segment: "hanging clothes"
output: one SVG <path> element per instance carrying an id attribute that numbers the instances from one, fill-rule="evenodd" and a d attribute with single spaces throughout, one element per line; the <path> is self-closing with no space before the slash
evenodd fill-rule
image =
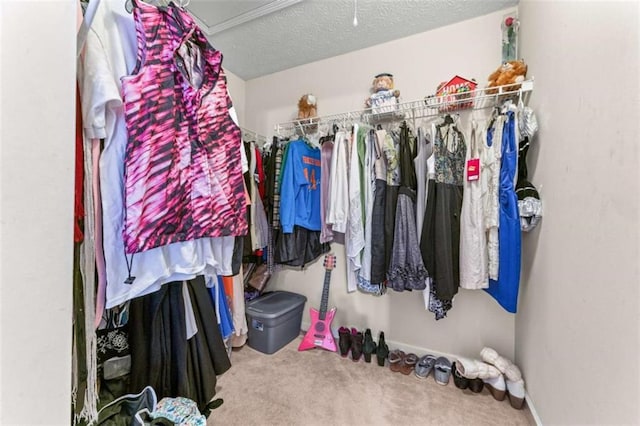
<path id="1" fill-rule="evenodd" d="M 268 226 L 267 219 L 259 189 L 260 183 L 260 176 L 264 176 L 261 166 L 262 164 L 261 155 L 255 146 L 255 142 L 244 142 L 245 148 L 248 152 L 249 166 L 249 171 L 245 175 L 245 183 L 250 197 L 251 203 L 247 208 L 250 213 L 248 222 L 250 231 L 245 238 L 245 250 L 250 254 L 267 246 L 268 240 Z"/>
<path id="2" fill-rule="evenodd" d="M 262 154 L 260 150 L 256 145 L 254 149 L 256 157 L 256 169 L 255 176 L 258 188 L 258 191 L 260 199 L 264 199 L 266 194 L 265 167 Z"/>
<path id="3" fill-rule="evenodd" d="M 280 229 L 280 179 L 282 162 L 283 158 L 284 150 L 279 144 L 277 139 L 275 137 L 272 148 L 273 163 L 272 188 L 272 198 L 271 223 L 274 230 Z"/>
<path id="4" fill-rule="evenodd" d="M 288 233 L 278 232 L 276 239 L 274 251 L 275 262 L 281 264 L 294 267 L 302 267 L 316 259 L 322 255 L 330 251 L 330 245 L 320 243 L 320 231 L 311 231 L 303 227 L 295 225 L 292 233 Z"/>
<path id="5" fill-rule="evenodd" d="M 434 312 L 436 319 L 444 318 L 451 307 L 453 297 L 458 291 L 459 279 L 460 215 L 462 204 L 466 146 L 463 135 L 457 127 L 454 121 L 446 117 L 444 121 L 432 127 L 435 170 L 435 178 L 428 183 L 427 206 L 420 245 L 422 256 L 430 277 L 430 311 Z"/>
<path id="6" fill-rule="evenodd" d="M 400 170 L 398 158 L 398 153 L 399 133 L 395 132 L 391 132 L 385 134 L 384 141 L 384 153 L 386 158 L 387 182 L 385 205 L 385 271 L 388 271 L 391 260 L 396 219 L 396 213 L 398 194 L 400 183 Z"/>
<path id="7" fill-rule="evenodd" d="M 434 199 L 429 198 L 435 195 L 434 189 L 435 185 L 435 155 L 433 149 L 433 144 L 431 141 L 432 133 L 420 127 L 420 131 L 429 145 L 423 146 L 423 148 L 428 154 L 425 164 L 425 205 L 421 225 L 417 230 L 420 234 L 420 249 L 426 271 L 433 270 L 433 257 L 428 259 L 424 257 L 423 244 L 423 239 L 433 238 L 435 230 L 432 226 L 427 226 L 427 224 L 434 224 L 433 217 L 435 210 Z M 423 291 L 423 299 L 426 310 L 436 313 L 436 319 L 440 319 L 446 316 L 446 312 L 442 307 L 442 302 L 437 300 L 434 293 L 432 294 L 433 287 L 431 283 L 432 280 L 430 276 L 426 281 L 426 287 Z M 420 177 L 417 173 L 419 188 L 420 186 Z M 417 204 L 417 212 L 419 208 Z"/>
<path id="8" fill-rule="evenodd" d="M 520 215 L 521 231 L 528 232 L 535 228 L 541 219 L 542 215 L 542 204 L 539 193 L 534 185 L 529 181 L 526 160 L 527 154 L 530 146 L 530 142 L 537 131 L 538 127 L 536 116 L 531 108 L 518 105 L 518 118 L 520 138 L 518 161 L 518 177 L 516 187 L 516 192 L 518 199 L 518 208 Z"/>
<path id="9" fill-rule="evenodd" d="M 329 207 L 329 201 L 331 198 L 330 189 L 331 167 L 334 143 L 331 137 L 326 137 L 321 140 L 321 192 L 320 196 L 321 200 L 321 230 L 320 243 L 327 243 L 333 241 L 333 232 L 331 224 L 327 222 L 327 215 Z"/>
<path id="10" fill-rule="evenodd" d="M 519 287 L 521 259 L 521 242 L 520 219 L 518 209 L 518 202 L 515 190 L 514 180 L 517 172 L 518 138 L 516 113 L 510 109 L 507 113 L 507 120 L 504 126 L 502 141 L 502 157 L 500 173 L 500 185 L 499 196 L 500 208 L 499 231 L 499 271 L 497 280 L 490 280 L 489 287 L 486 291 L 506 310 L 511 313 L 516 313 Z"/>
<path id="11" fill-rule="evenodd" d="M 153 387 L 159 397 L 180 395 L 194 400 L 202 410 L 215 395 L 216 377 L 229 369 L 231 365 L 218 327 L 212 302 L 204 282 L 204 278 L 201 276 L 187 283 L 199 332 L 191 339 L 187 339 L 182 287 L 184 282 L 168 283 L 155 293 L 132 300 L 130 308 L 129 334 L 132 362 L 130 391 L 135 393 L 149 385 Z"/>
<path id="12" fill-rule="evenodd" d="M 327 218 L 327 223 L 331 225 L 333 232 L 345 233 L 347 229 L 347 225 L 349 214 L 349 193 L 348 164 L 349 150 L 348 137 L 346 132 L 341 131 L 336 133 L 334 141 L 333 152 L 331 159 L 329 190 L 329 195 L 330 199 L 328 207 Z"/>
<path id="13" fill-rule="evenodd" d="M 240 155 L 241 131 L 229 114 L 231 103 L 222 66 L 222 53 L 214 49 L 186 11 L 176 6 L 159 8 L 140 1 L 132 0 L 139 43 L 138 60 L 132 75 L 122 78 L 125 117 L 129 139 L 125 156 L 125 215 L 124 236 L 126 252 L 130 254 L 177 242 L 200 238 L 244 235 L 247 231 L 245 196 Z"/>
<path id="14" fill-rule="evenodd" d="M 104 148 L 100 156 L 99 168 L 104 256 L 106 265 L 106 289 L 101 290 L 100 295 L 104 294 L 106 309 L 112 308 L 132 299 L 158 290 L 163 283 L 190 279 L 201 273 L 211 275 L 231 273 L 231 262 L 234 245 L 234 237 L 206 238 L 168 245 L 136 254 L 133 262 L 124 255 L 125 249 L 123 240 L 124 210 L 124 169 L 127 134 L 120 93 L 122 77 L 127 75 L 135 68 L 137 44 L 135 23 L 132 14 L 127 11 L 124 2 L 106 1 L 97 8 L 90 34 L 96 34 L 87 39 L 83 67 L 86 71 L 84 85 L 81 81 L 81 92 L 84 127 L 87 138 L 104 140 Z M 242 147 L 238 145 L 243 171 L 249 170 Z M 228 112 L 232 119 L 237 120 L 232 106 Z M 130 276 L 135 278 L 132 284 L 124 282 Z"/>
<path id="15" fill-rule="evenodd" d="M 213 277 L 207 278 L 212 281 L 207 282 L 207 287 L 215 308 L 218 326 L 223 340 L 226 341 L 232 334 L 234 330 L 233 323 L 233 319 L 224 288 L 224 282 L 222 276 Z"/>
<path id="16" fill-rule="evenodd" d="M 416 230 L 421 234 L 426 207 L 428 172 L 428 167 L 427 162 L 433 152 L 433 146 L 430 139 L 431 135 L 421 127 L 417 129 L 417 154 L 414 160 L 414 166 L 417 180 L 416 195 Z"/>
<path id="17" fill-rule="evenodd" d="M 484 165 L 480 162 L 481 156 L 481 150 L 484 145 L 485 134 L 474 120 L 471 126 L 471 133 L 469 142 L 467 146 L 466 163 L 464 174 L 464 189 L 461 213 L 460 238 L 460 287 L 467 289 L 482 289 L 488 287 L 488 265 L 485 224 L 482 201 L 482 191 L 485 184 L 482 180 L 481 171 Z M 477 161 L 479 169 L 469 171 L 469 165 L 472 160 Z"/>
<path id="18" fill-rule="evenodd" d="M 428 274 L 421 257 L 416 229 L 415 208 L 417 181 L 414 165 L 414 161 L 417 154 L 416 141 L 410 138 L 408 129 L 405 122 L 401 128 L 399 144 L 400 184 L 397 204 L 392 255 L 387 275 L 389 287 L 397 291 L 412 290 L 425 290 Z"/>
<path id="19" fill-rule="evenodd" d="M 359 138 L 358 143 L 363 145 L 364 151 L 364 163 L 362 169 L 362 181 L 364 201 L 363 203 L 365 220 L 364 221 L 364 248 L 362 252 L 362 265 L 358 273 L 358 288 L 365 293 L 380 295 L 383 290 L 382 281 L 373 281 L 371 273 L 373 266 L 372 258 L 373 238 L 373 215 L 375 199 L 376 177 L 375 167 L 376 159 L 376 135 L 374 130 L 369 128 L 361 127 L 359 131 Z"/>
<path id="20" fill-rule="evenodd" d="M 320 233 L 322 224 L 320 215 L 321 171 L 321 154 L 320 149 L 310 146 L 303 140 L 298 140 L 287 143 L 282 163 L 279 188 L 280 192 L 280 207 L 279 211 L 281 231 L 276 233 L 275 254 L 275 262 L 293 266 L 303 266 L 330 250 L 329 245 L 320 243 Z"/>
<path id="21" fill-rule="evenodd" d="M 371 223 L 371 282 L 383 286 L 386 281 L 387 263 L 386 265 L 385 216 L 385 209 L 387 182 L 387 176 L 386 160 L 384 154 L 383 146 L 386 135 L 385 130 L 379 130 L 375 133 L 373 141 L 375 150 L 375 161 L 374 165 L 375 177 L 374 199 Z M 385 289 L 381 287 L 380 291 L 383 292 Z"/>
<path id="22" fill-rule="evenodd" d="M 282 175 L 280 218 L 283 233 L 292 233 L 294 225 L 300 226 L 312 231 L 321 231 L 320 211 L 321 157 L 319 149 L 310 147 L 304 140 L 298 140 L 289 143 Z"/>
<path id="23" fill-rule="evenodd" d="M 232 306 L 232 311 L 234 331 L 231 337 L 231 347 L 241 347 L 246 343 L 248 336 L 248 325 L 245 310 L 244 287 L 244 274 L 241 267 L 241 272 L 231 278 L 233 287 Z"/>
<path id="24" fill-rule="evenodd" d="M 74 360 L 72 372 L 73 408 L 73 423 L 94 421 L 97 417 L 98 390 L 97 354 L 97 339 L 95 329 L 95 247 L 93 236 L 94 217 L 89 218 L 88 215 L 93 214 L 91 192 L 87 186 L 91 186 L 92 171 L 90 167 L 85 170 L 88 164 L 86 157 L 89 146 L 83 138 L 83 122 L 80 107 L 80 90 L 76 87 L 75 183 L 74 212 L 73 307 L 73 352 Z"/>
<path id="25" fill-rule="evenodd" d="M 458 290 L 459 282 L 460 215 L 462 203 L 466 146 L 463 134 L 454 123 L 437 126 L 434 145 L 436 168 L 436 200 L 435 253 L 435 270 L 432 275 L 438 299 L 451 300 Z"/>
<path id="26" fill-rule="evenodd" d="M 495 118 L 492 126 L 487 130 L 487 134 L 483 141 L 483 145 L 481 163 L 481 179 L 484 184 L 482 195 L 482 202 L 487 244 L 488 277 L 494 280 L 498 278 L 499 260 L 499 198 L 503 134 L 503 130 L 506 116 L 500 115 Z"/>
<path id="27" fill-rule="evenodd" d="M 357 290 L 358 273 L 362 265 L 362 252 L 365 246 L 363 199 L 363 188 L 362 177 L 360 151 L 358 146 L 359 142 L 359 124 L 354 124 L 351 136 L 348 179 L 349 207 L 349 214 L 347 230 L 345 237 L 345 249 L 347 260 L 347 291 L 352 292 Z M 364 142 L 362 139 L 361 143 L 363 146 Z"/>
<path id="28" fill-rule="evenodd" d="M 434 241 L 435 237 L 436 215 L 436 176 L 435 153 L 434 151 L 427 161 L 427 174 L 428 178 L 427 189 L 427 198 L 425 214 L 420 241 L 420 248 L 424 264 L 428 272 L 435 271 L 435 246 Z M 423 292 L 423 298 L 425 302 L 425 307 L 434 314 L 436 321 L 446 317 L 447 313 L 452 307 L 452 301 L 439 299 L 436 293 L 436 288 L 434 284 L 433 276 L 430 275 L 426 282 L 427 287 Z"/>

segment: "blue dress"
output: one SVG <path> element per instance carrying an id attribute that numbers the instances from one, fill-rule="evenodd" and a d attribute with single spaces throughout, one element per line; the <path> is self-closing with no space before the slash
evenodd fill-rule
<path id="1" fill-rule="evenodd" d="M 234 331 L 233 321 L 231 311 L 227 302 L 227 298 L 224 290 L 224 286 L 222 276 L 216 276 L 217 284 L 208 288 L 212 300 L 217 312 L 219 313 L 219 322 L 218 326 L 223 339 L 224 340 L 228 339 Z"/>
<path id="2" fill-rule="evenodd" d="M 509 111 L 502 138 L 502 154 L 500 174 L 499 202 L 500 206 L 499 229 L 499 263 L 498 280 L 490 280 L 489 287 L 486 291 L 506 310 L 511 313 L 516 313 L 519 287 L 521 263 L 521 240 L 520 221 L 518 209 L 517 198 L 515 191 L 515 178 L 517 171 L 517 162 L 518 150 L 516 142 L 515 116 L 513 111 Z"/>

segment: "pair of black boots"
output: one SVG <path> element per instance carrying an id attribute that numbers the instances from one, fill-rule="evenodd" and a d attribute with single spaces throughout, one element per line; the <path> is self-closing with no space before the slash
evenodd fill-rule
<path id="1" fill-rule="evenodd" d="M 357 362 L 364 353 L 365 362 L 370 363 L 372 355 L 375 354 L 379 366 L 384 366 L 386 358 L 388 357 L 389 350 L 385 341 L 384 332 L 380 332 L 379 336 L 378 343 L 373 340 L 371 330 L 367 328 L 364 334 L 354 328 L 340 327 L 339 332 L 339 347 L 341 356 L 346 357 L 351 350 L 352 361 Z"/>

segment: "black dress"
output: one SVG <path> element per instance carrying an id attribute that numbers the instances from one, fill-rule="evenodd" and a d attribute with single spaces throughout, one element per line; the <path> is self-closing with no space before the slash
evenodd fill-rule
<path id="1" fill-rule="evenodd" d="M 434 136 L 435 180 L 429 180 L 427 205 L 423 226 L 420 246 L 422 257 L 432 281 L 431 286 L 432 297 L 439 299 L 433 301 L 433 309 L 437 319 L 444 317 L 451 306 L 451 300 L 458 291 L 459 281 L 460 214 L 462 205 L 464 172 L 466 148 L 464 137 L 454 123 L 444 123 L 437 126 Z"/>

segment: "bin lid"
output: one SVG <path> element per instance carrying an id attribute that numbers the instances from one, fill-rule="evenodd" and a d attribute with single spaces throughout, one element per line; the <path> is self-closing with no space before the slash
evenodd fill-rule
<path id="1" fill-rule="evenodd" d="M 247 303 L 246 311 L 249 315 L 266 319 L 276 318 L 290 311 L 300 307 L 306 302 L 306 297 L 299 294 L 283 291 L 275 291 L 275 292 L 264 295 Z"/>

